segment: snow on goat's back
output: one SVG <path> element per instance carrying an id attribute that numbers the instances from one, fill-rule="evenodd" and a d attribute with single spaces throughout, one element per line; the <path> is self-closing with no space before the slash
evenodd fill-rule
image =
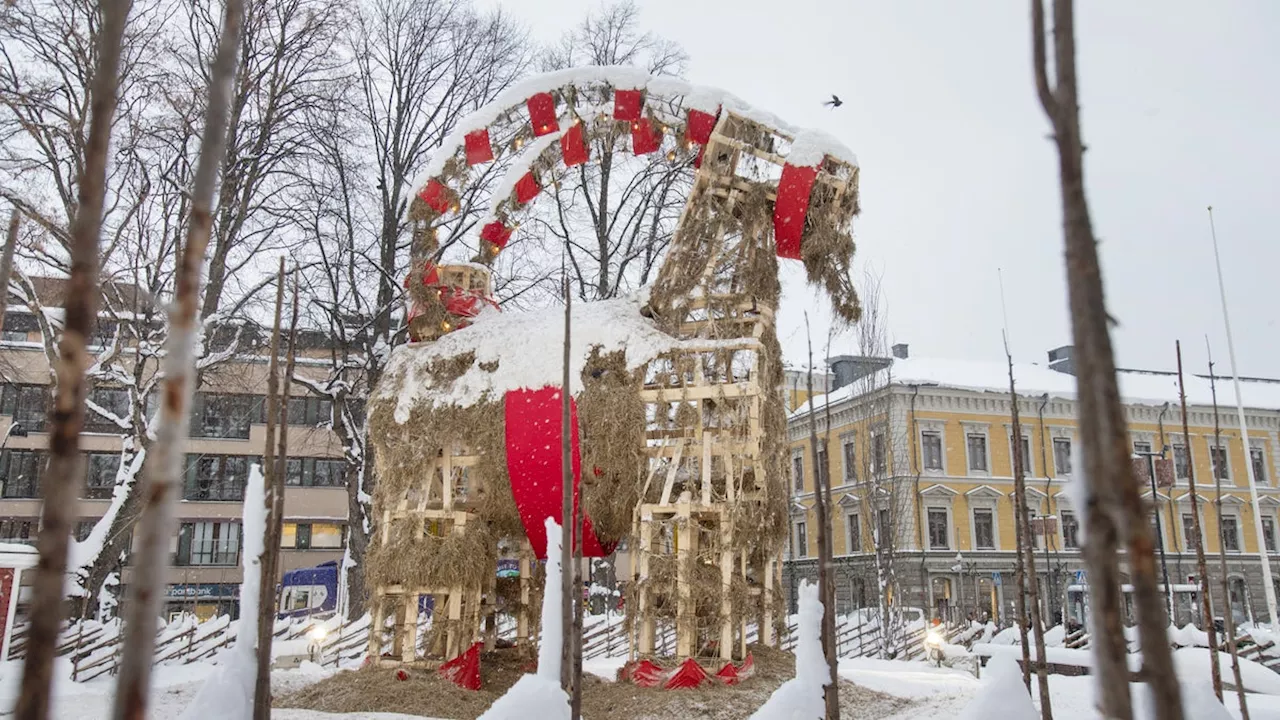
<path id="1" fill-rule="evenodd" d="M 818 588 L 814 585 L 802 580 L 799 590 L 799 614 L 796 650 L 796 676 L 781 685 L 759 709 L 751 716 L 751 720 L 813 720 L 825 717 L 824 689 L 830 682 L 829 670 L 822 651 L 820 635 L 823 606 L 818 597 Z"/>

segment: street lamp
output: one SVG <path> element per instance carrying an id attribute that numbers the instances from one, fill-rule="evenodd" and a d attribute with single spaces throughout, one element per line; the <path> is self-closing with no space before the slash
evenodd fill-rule
<path id="1" fill-rule="evenodd" d="M 1167 561 L 1157 487 L 1155 458 L 1165 459 L 1168 449 L 1168 445 L 1162 445 L 1160 452 L 1134 450 L 1133 457 L 1145 457 L 1148 462 L 1148 474 L 1156 523 L 1156 529 L 1166 601 L 1167 613 L 1172 623 L 1173 613 L 1171 587 L 1167 567 Z"/>

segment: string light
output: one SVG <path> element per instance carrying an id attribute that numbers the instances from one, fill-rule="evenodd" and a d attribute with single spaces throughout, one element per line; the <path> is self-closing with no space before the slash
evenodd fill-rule
<path id="1" fill-rule="evenodd" d="M 667 151 L 669 152 L 666 155 L 668 161 L 674 161 L 676 157 L 675 149 Z"/>

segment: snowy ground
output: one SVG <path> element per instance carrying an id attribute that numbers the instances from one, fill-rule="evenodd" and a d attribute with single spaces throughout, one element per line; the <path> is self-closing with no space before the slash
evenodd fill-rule
<path id="1" fill-rule="evenodd" d="M 958 717 L 980 689 L 981 683 L 966 672 L 945 668 L 939 669 L 921 662 L 904 662 L 859 658 L 840 661 L 840 677 L 868 688 L 907 700 L 911 703 L 883 720 L 917 720 L 924 716 L 936 720 Z M 151 718 L 176 718 L 191 702 L 204 679 L 214 671 L 215 665 L 204 663 L 182 666 L 160 666 L 155 669 Z M 56 720 L 104 720 L 109 717 L 115 679 L 104 678 L 85 683 L 59 682 L 52 719 Z M 1050 676 L 1050 695 L 1056 720 L 1094 720 L 1100 717 L 1093 709 L 1093 685 L 1091 677 Z M 381 713 L 328 714 L 309 710 L 276 709 L 272 716 L 281 720 L 426 720 L 415 716 Z M 296 670 L 272 672 L 273 691 L 279 696 L 330 675 L 333 671 L 308 664 Z M 17 695 L 21 662 L 0 662 L 0 717 L 7 717 Z M 1249 693 L 1247 697 L 1252 720 L 1280 720 L 1280 695 Z M 585 662 L 584 671 L 612 680 L 622 658 L 598 658 Z M 1241 717 L 1234 694 L 1228 694 L 1226 706 L 1233 718 Z M 69 664 L 59 666 L 59 675 L 70 676 Z"/>

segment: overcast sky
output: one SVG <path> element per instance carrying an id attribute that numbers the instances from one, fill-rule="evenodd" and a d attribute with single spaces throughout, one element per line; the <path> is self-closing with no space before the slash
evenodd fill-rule
<path id="1" fill-rule="evenodd" d="M 857 265 L 882 273 L 893 341 L 910 343 L 912 355 L 1001 360 L 1001 312 L 996 267 L 1002 266 L 1014 359 L 1042 363 L 1046 349 L 1071 342 L 1063 264 L 1056 153 L 1034 91 L 1030 62 L 1029 3 L 1019 0 L 924 1 L 818 0 L 639 0 L 645 26 L 682 44 L 690 56 L 689 81 L 722 87 L 796 125 L 823 128 L 844 140 L 860 157 L 863 214 L 855 222 Z M 1221 2 L 1081 0 L 1076 7 L 1088 195 L 1101 248 L 1109 310 L 1121 324 L 1112 333 L 1120 366 L 1173 369 L 1173 340 L 1182 338 L 1188 368 L 1203 373 L 1207 332 L 1221 371 L 1229 370 L 1205 207 L 1214 206 L 1241 373 L 1280 377 L 1280 251 L 1275 222 L 1280 210 L 1280 48 L 1280 3 L 1269 0 Z M 553 40 L 599 0 L 509 1 L 502 3 L 542 41 Z M 812 294 L 789 282 L 778 331 L 789 360 L 804 360 L 803 310 L 809 306 L 820 339 L 825 315 Z M 834 111 L 820 105 L 833 92 L 846 102 Z"/>

